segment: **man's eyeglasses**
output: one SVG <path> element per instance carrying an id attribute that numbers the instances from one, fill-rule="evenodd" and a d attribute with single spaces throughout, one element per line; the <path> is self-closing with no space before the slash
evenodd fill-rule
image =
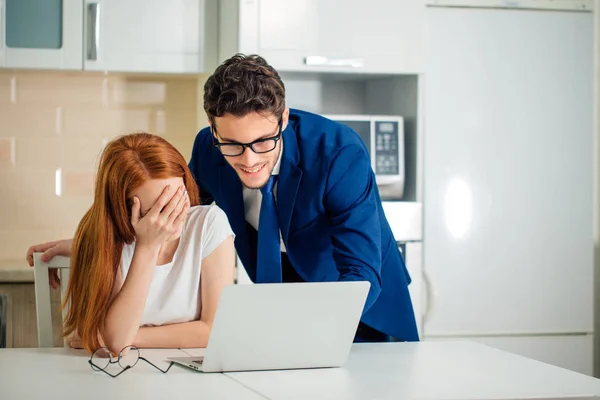
<path id="1" fill-rule="evenodd" d="M 280 140 L 282 133 L 282 119 L 279 119 L 278 132 L 276 136 L 256 140 L 250 143 L 222 143 L 217 141 L 213 134 L 213 142 L 215 147 L 219 149 L 224 156 L 239 156 L 243 154 L 246 148 L 250 148 L 254 152 L 258 154 L 266 153 L 274 150 L 278 140 Z M 217 133 L 213 123 L 213 131 L 216 135 Z"/>
<path id="2" fill-rule="evenodd" d="M 140 356 L 140 352 L 138 348 L 134 346 L 127 346 L 119 352 L 118 356 L 113 356 L 113 355 L 108 348 L 102 347 L 98 349 L 93 353 L 88 361 L 94 371 L 101 371 L 114 378 L 118 376 L 127 370 L 134 367 L 138 362 L 139 360 L 143 360 L 158 370 L 163 373 L 167 373 L 174 363 L 172 361 L 166 370 L 161 369 L 145 358 Z M 117 364 L 122 368 L 121 371 L 115 374 L 106 371 L 109 365 L 114 365 Z"/>

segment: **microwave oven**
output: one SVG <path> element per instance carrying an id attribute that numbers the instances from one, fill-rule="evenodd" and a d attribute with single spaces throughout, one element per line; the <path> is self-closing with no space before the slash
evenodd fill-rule
<path id="1" fill-rule="evenodd" d="M 371 159 L 371 164 L 375 175 L 381 198 L 385 200 L 400 200 L 404 194 L 405 172 L 404 147 L 404 129 L 403 118 L 399 116 L 355 115 L 323 115 L 327 118 L 345 125 L 358 134 L 365 144 Z"/>

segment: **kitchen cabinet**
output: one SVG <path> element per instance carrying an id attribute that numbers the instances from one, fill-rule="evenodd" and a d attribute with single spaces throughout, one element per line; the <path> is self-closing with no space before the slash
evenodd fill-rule
<path id="1" fill-rule="evenodd" d="M 82 38 L 83 4 L 81 0 L 0 0 L 0 67 L 15 68 L 48 69 L 78 70 L 82 69 Z"/>
<path id="2" fill-rule="evenodd" d="M 5 315 L 6 319 L 5 324 L 6 331 L 5 344 L 7 348 L 11 348 L 38 347 L 35 295 L 34 282 L 0 282 L 0 296 L 4 297 L 6 301 L 5 308 Z M 50 293 L 53 328 L 53 341 L 54 347 L 61 347 L 63 343 L 62 335 L 60 290 L 52 289 Z"/>
<path id="3" fill-rule="evenodd" d="M 342 4 L 336 0 L 222 0 L 221 5 L 219 31 L 219 61 L 224 60 L 237 52 L 259 54 L 280 71 L 300 71 L 415 74 L 423 71 L 423 53 L 425 2 L 421 0 L 402 1 L 390 0 L 348 0 Z"/>
<path id="4" fill-rule="evenodd" d="M 212 71 L 215 65 L 217 53 L 217 19 L 218 5 L 216 0 L 85 0 L 84 21 L 84 70 L 128 72 L 193 73 Z"/>

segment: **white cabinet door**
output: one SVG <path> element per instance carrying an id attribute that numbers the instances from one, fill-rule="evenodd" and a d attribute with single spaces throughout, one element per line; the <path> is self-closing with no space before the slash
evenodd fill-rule
<path id="1" fill-rule="evenodd" d="M 349 0 L 342 2 L 334 0 L 239 0 L 239 51 L 246 53 L 258 52 L 277 69 L 284 71 L 310 71 L 416 73 L 422 70 L 422 47 L 425 5 L 423 0 L 400 1 L 394 0 Z"/>
<path id="2" fill-rule="evenodd" d="M 217 5 L 214 0 L 85 0 L 85 17 L 84 70 L 135 72 L 197 73 L 205 70 L 205 62 L 216 59 L 216 19 Z M 204 45 L 213 42 L 212 51 Z"/>
<path id="3" fill-rule="evenodd" d="M 80 70 L 82 66 L 82 10 L 83 4 L 81 0 L 0 0 L 0 67 L 44 69 L 57 69 Z"/>

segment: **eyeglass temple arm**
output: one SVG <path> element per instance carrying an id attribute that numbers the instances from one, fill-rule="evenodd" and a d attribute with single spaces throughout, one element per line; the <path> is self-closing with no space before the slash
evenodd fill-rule
<path id="1" fill-rule="evenodd" d="M 146 362 L 155 368 L 164 373 L 167 373 L 170 369 L 173 366 L 174 362 L 170 362 L 170 363 L 166 370 L 163 370 L 144 357 L 141 356 L 138 358 Z"/>

